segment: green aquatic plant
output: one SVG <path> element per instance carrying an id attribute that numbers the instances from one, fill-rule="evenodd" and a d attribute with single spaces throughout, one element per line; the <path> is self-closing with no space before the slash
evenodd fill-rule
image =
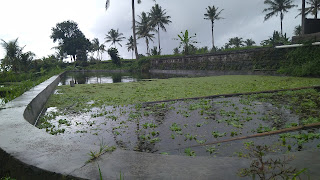
<path id="1" fill-rule="evenodd" d="M 152 123 L 146 123 L 142 125 L 144 129 L 151 128 L 157 128 L 158 126 L 156 124 Z"/>
<path id="2" fill-rule="evenodd" d="M 71 126 L 71 122 L 66 120 L 67 119 L 59 119 L 58 121 L 59 125 L 62 125 L 63 124 L 67 126 Z"/>
<path id="3" fill-rule="evenodd" d="M 210 155 L 216 152 L 217 150 L 215 146 L 208 146 L 210 147 L 206 147 L 206 152 L 209 152 L 210 154 Z"/>
<path id="4" fill-rule="evenodd" d="M 177 132 L 182 130 L 182 129 L 177 123 L 173 123 L 170 127 L 170 130 L 173 131 Z"/>
<path id="5" fill-rule="evenodd" d="M 250 92 L 253 90 L 246 85 L 253 83 L 258 87 L 254 90 L 257 91 L 292 88 L 317 85 L 320 83 L 320 79 L 314 78 L 279 77 L 273 76 L 214 76 L 210 77 L 188 78 L 181 78 L 161 79 L 150 81 L 128 83 L 110 84 L 101 84 L 94 87 L 91 85 L 77 85 L 76 87 L 60 86 L 57 88 L 62 94 L 53 94 L 48 102 L 48 106 L 53 107 L 57 107 L 61 110 L 66 109 L 74 109 L 75 111 L 87 108 L 92 108 L 92 106 L 87 104 L 87 102 L 96 101 L 102 101 L 106 105 L 124 105 L 161 100 L 206 96 L 238 92 Z M 243 103 L 248 104 L 246 100 L 242 100 Z M 188 83 L 188 87 L 183 86 Z M 136 91 L 139 86 L 139 92 Z M 76 102 L 78 107 L 75 106 Z"/>
<path id="6" fill-rule="evenodd" d="M 149 142 L 154 144 L 154 143 L 162 141 L 158 138 L 152 138 L 154 139 L 150 139 Z"/>
<path id="7" fill-rule="evenodd" d="M 184 151 L 187 156 L 195 157 L 196 156 L 195 151 L 192 151 L 191 148 L 186 148 L 185 151 Z"/>
<path id="8" fill-rule="evenodd" d="M 152 131 L 151 134 L 153 136 L 159 135 L 160 134 L 159 131 L 154 132 L 156 131 Z"/>
<path id="9" fill-rule="evenodd" d="M 212 131 L 212 136 L 214 136 L 216 138 L 226 136 L 227 133 L 220 133 L 217 131 Z"/>
<path id="10" fill-rule="evenodd" d="M 259 124 L 259 126 L 256 131 L 258 132 L 256 133 L 262 133 L 266 132 L 275 131 L 277 130 L 276 127 L 271 128 L 267 126 L 263 126 L 262 124 Z"/>
<path id="11" fill-rule="evenodd" d="M 199 123 L 197 123 L 196 126 L 199 127 L 203 126 L 203 124 Z"/>
<path id="12" fill-rule="evenodd" d="M 206 140 L 196 140 L 197 143 L 202 144 L 206 143 Z"/>
<path id="13" fill-rule="evenodd" d="M 233 131 L 230 133 L 231 137 L 237 136 L 238 134 L 238 132 Z"/>
<path id="14" fill-rule="evenodd" d="M 195 135 L 185 134 L 185 142 L 186 140 L 190 140 L 190 141 L 194 139 L 195 140 L 197 140 L 196 136 L 197 138 L 197 135 Z"/>
<path id="15" fill-rule="evenodd" d="M 51 128 L 50 133 L 51 135 L 55 135 L 60 134 L 65 132 L 65 129 L 55 129 Z"/>

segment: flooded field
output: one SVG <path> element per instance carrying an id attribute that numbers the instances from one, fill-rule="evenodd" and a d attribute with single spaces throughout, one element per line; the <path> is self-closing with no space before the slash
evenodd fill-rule
<path id="1" fill-rule="evenodd" d="M 219 141 L 292 127 L 311 123 L 320 122 L 320 94 L 316 89 L 305 90 L 231 97 L 222 97 L 211 99 L 183 100 L 158 103 L 139 103 L 132 105 L 117 105 L 111 106 L 104 104 L 97 105 L 94 101 L 87 102 L 86 107 L 78 111 L 76 107 L 67 107 L 62 110 L 55 107 L 48 107 L 46 114 L 40 118 L 37 126 L 50 134 L 60 136 L 71 141 L 97 145 L 103 141 L 107 145 L 127 150 L 154 153 L 194 156 L 241 156 L 246 153 L 246 146 L 261 144 L 273 147 L 275 153 L 284 153 L 290 151 L 299 151 L 320 148 L 320 130 L 316 128 L 274 135 L 220 143 Z"/>

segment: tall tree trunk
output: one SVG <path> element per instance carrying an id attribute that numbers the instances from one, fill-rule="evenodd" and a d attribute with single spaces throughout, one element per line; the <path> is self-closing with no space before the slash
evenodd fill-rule
<path id="1" fill-rule="evenodd" d="M 302 14 L 301 29 L 301 35 L 304 35 L 305 33 L 305 0 L 302 0 Z"/>
<path id="2" fill-rule="evenodd" d="M 136 33 L 135 20 L 135 0 L 132 0 L 132 20 L 133 28 L 132 26 L 133 31 L 133 35 L 134 43 L 135 50 L 136 60 L 140 59 L 139 58 L 137 47 L 136 39 L 136 35 L 135 31 Z"/>
<path id="3" fill-rule="evenodd" d="M 280 16 L 281 22 L 281 35 L 283 35 L 283 15 L 282 11 Z"/>
<path id="4" fill-rule="evenodd" d="M 317 19 L 317 16 L 318 12 L 317 14 L 318 8 L 318 0 L 315 0 L 315 6 L 316 4 L 315 9 L 315 19 Z"/>
<path id="5" fill-rule="evenodd" d="M 146 38 L 147 51 L 147 55 L 149 55 L 149 45 L 148 38 Z"/>
<path id="6" fill-rule="evenodd" d="M 214 32 L 213 34 L 214 23 L 212 21 L 212 47 L 214 50 L 215 45 L 214 47 Z"/>
<path id="7" fill-rule="evenodd" d="M 158 23 L 158 35 L 159 49 L 159 56 L 160 54 L 161 49 L 160 42 L 160 28 Z"/>

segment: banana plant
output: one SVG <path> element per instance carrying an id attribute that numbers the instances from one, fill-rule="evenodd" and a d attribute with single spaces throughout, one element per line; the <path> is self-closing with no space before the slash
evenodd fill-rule
<path id="1" fill-rule="evenodd" d="M 196 34 L 192 35 L 194 36 L 189 36 L 189 33 L 187 29 L 184 33 L 182 32 L 180 32 L 180 36 L 178 33 L 178 38 L 174 38 L 174 40 L 176 40 L 180 41 L 180 43 L 179 48 L 183 47 L 183 53 L 186 55 L 190 54 L 189 53 L 189 51 L 190 45 L 198 43 L 197 41 L 193 40 L 196 36 Z"/>

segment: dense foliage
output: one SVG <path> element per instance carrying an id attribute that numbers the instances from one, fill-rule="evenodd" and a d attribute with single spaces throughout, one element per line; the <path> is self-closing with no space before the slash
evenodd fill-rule
<path id="1" fill-rule="evenodd" d="M 64 52 L 72 56 L 73 60 L 76 60 L 76 56 L 79 50 L 80 51 L 85 52 L 91 48 L 91 43 L 85 36 L 78 27 L 77 23 L 73 21 L 63 21 L 65 22 L 58 23 L 55 28 L 52 28 L 52 33 L 50 37 L 54 41 L 52 42 L 57 42 L 57 40 L 59 44 L 59 48 Z M 83 56 L 77 58 L 80 60 L 84 61 Z"/>
<path id="2" fill-rule="evenodd" d="M 315 76 L 319 77 L 320 75 L 320 47 L 318 46 L 306 46 L 304 47 L 297 48 L 295 49 L 290 51 L 287 55 L 287 59 L 282 62 L 282 65 L 279 71 L 280 72 L 288 75 L 295 76 Z"/>

